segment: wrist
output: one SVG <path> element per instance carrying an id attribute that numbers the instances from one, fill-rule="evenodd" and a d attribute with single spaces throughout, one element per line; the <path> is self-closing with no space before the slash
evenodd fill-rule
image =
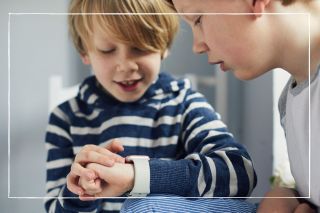
<path id="1" fill-rule="evenodd" d="M 125 189 L 127 189 L 124 191 L 131 191 L 133 189 L 134 185 L 134 165 L 130 163 L 125 163 L 124 166 L 125 166 L 125 170 L 128 175 L 127 176 L 128 180 L 127 178 Z"/>

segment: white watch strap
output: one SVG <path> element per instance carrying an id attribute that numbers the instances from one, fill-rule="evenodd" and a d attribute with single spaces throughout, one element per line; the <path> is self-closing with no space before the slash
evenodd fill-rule
<path id="1" fill-rule="evenodd" d="M 129 196 L 136 197 L 144 197 L 148 194 L 150 193 L 150 173 L 149 158 L 146 156 L 134 156 L 130 157 L 129 155 L 128 160 L 132 161 L 134 165 L 134 186 L 132 190 L 129 194 Z"/>

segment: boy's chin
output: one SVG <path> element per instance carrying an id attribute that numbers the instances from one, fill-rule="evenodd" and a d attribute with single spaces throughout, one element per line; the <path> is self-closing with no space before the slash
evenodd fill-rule
<path id="1" fill-rule="evenodd" d="M 134 102 L 138 100 L 143 96 L 141 95 L 135 95 L 137 96 L 131 95 L 133 96 L 128 95 L 127 97 L 121 97 L 115 98 L 119 101 L 125 103 L 130 103 Z"/>
<path id="2" fill-rule="evenodd" d="M 261 75 L 259 75 L 249 70 L 234 70 L 232 71 L 234 75 L 237 79 L 245 81 L 250 80 L 252 80 Z"/>
<path id="3" fill-rule="evenodd" d="M 116 91 L 117 92 L 110 93 L 114 98 L 121 102 L 126 103 L 130 103 L 138 101 L 146 92 L 147 89 L 141 88 L 140 88 L 136 90 L 131 92 Z"/>

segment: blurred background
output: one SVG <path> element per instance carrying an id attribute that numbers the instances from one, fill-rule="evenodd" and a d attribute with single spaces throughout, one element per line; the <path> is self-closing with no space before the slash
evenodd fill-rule
<path id="1" fill-rule="evenodd" d="M 61 76 L 63 87 L 69 87 L 81 82 L 84 77 L 90 74 L 90 68 L 82 65 L 78 55 L 74 48 L 68 36 L 66 15 L 30 14 L 8 14 L 12 13 L 66 13 L 69 1 L 63 0 L 30 0 L 26 1 L 16 0 L 5 0 L 0 2 L 0 25 L 1 29 L 0 40 L 0 64 L 1 68 L 0 89 L 0 99 L 2 103 L 0 107 L 0 160 L 2 169 L 0 187 L 1 191 L 0 204 L 0 212 L 44 212 L 43 202 L 41 198 L 45 195 L 45 163 L 46 155 L 44 145 L 44 137 L 48 118 L 50 86 L 52 82 L 53 76 Z M 258 176 L 258 184 L 252 196 L 261 198 L 270 187 L 269 179 L 272 175 L 274 166 L 274 149 L 273 144 L 283 136 L 282 129 L 278 126 L 277 113 L 277 96 L 285 82 L 274 74 L 270 73 L 250 82 L 244 82 L 237 80 L 229 73 L 223 73 L 215 67 L 208 65 L 206 55 L 199 56 L 192 53 L 192 35 L 188 27 L 182 23 L 180 32 L 171 51 L 170 56 L 163 63 L 162 68 L 178 76 L 186 76 L 190 77 L 197 89 L 204 94 L 215 108 L 222 116 L 223 121 L 227 124 L 239 143 L 244 144 L 253 159 Z M 8 99 L 9 89 L 9 65 L 8 57 L 10 53 L 10 99 Z M 8 39 L 9 17 L 10 19 L 10 46 Z M 254 198 L 251 202 L 257 202 L 260 198 Z M 8 116 L 9 110 L 10 105 L 10 121 Z"/>

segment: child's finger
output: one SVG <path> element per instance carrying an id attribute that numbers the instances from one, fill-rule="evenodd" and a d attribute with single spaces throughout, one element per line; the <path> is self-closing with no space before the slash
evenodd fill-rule
<path id="1" fill-rule="evenodd" d="M 109 176 L 108 172 L 108 168 L 102 165 L 94 163 L 90 164 L 88 164 L 88 168 L 89 168 L 96 172 L 97 176 L 100 176 L 98 177 L 105 181 L 107 180 Z"/>
<path id="2" fill-rule="evenodd" d="M 100 186 L 100 184 L 101 180 L 99 179 L 88 181 L 83 178 L 80 178 L 79 182 L 80 186 L 84 189 L 86 194 L 90 194 L 91 195 L 101 192 L 102 190 Z"/>
<path id="3" fill-rule="evenodd" d="M 85 164 L 90 162 L 94 163 L 98 163 L 102 165 L 110 167 L 113 166 L 115 161 L 124 162 L 124 158 L 114 153 L 113 153 L 106 149 L 102 147 L 99 147 L 95 146 L 95 147 L 91 149 L 91 145 L 89 148 L 86 148 L 79 152 L 76 157 L 75 160 L 75 162 L 81 163 L 85 163 Z"/>
<path id="4" fill-rule="evenodd" d="M 121 141 L 114 139 L 116 140 L 113 140 L 104 147 L 97 146 L 93 145 L 90 145 L 85 148 L 86 151 L 95 151 L 102 154 L 110 157 L 110 159 L 112 159 L 118 162 L 123 162 L 124 164 L 124 158 L 116 153 L 120 152 L 124 150 L 124 148 L 120 142 Z"/>
<path id="5" fill-rule="evenodd" d="M 96 173 L 90 169 L 86 168 L 85 168 L 78 163 L 73 163 L 71 167 L 71 169 L 70 173 L 74 174 L 76 176 L 80 177 L 84 177 L 88 180 L 95 180 L 93 179 L 97 178 Z"/>
<path id="6" fill-rule="evenodd" d="M 84 194 L 84 190 L 80 187 L 77 184 L 77 182 L 78 176 L 74 174 L 70 173 L 67 176 L 67 187 L 69 190 L 70 191 L 75 194 L 80 195 Z"/>
<path id="7" fill-rule="evenodd" d="M 125 158 L 105 148 L 101 147 L 98 147 L 100 148 L 96 150 L 96 152 L 102 154 L 104 156 L 108 156 L 110 160 L 113 160 L 115 162 L 123 163 L 125 162 Z M 113 166 L 112 164 L 111 166 Z"/>
<path id="8" fill-rule="evenodd" d="M 82 201 L 92 201 L 98 199 L 92 195 L 85 194 L 80 196 L 79 195 L 79 199 Z"/>
<path id="9" fill-rule="evenodd" d="M 117 139 L 115 139 L 113 140 L 105 146 L 105 148 L 114 153 L 116 153 L 124 151 L 124 148 L 120 141 Z"/>
<path id="10" fill-rule="evenodd" d="M 96 194 L 102 192 L 101 181 L 101 180 L 102 179 L 98 178 L 94 181 L 95 186 L 94 189 L 94 194 Z"/>

